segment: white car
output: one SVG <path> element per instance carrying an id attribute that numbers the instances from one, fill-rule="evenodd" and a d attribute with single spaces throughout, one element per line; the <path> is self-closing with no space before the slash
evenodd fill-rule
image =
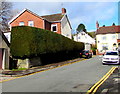
<path id="1" fill-rule="evenodd" d="M 102 64 L 120 64 L 119 58 L 118 51 L 106 51 L 104 55 L 103 56 L 102 60 Z"/>

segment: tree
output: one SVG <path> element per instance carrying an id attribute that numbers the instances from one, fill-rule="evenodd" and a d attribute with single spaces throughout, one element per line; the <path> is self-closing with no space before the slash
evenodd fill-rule
<path id="1" fill-rule="evenodd" d="M 5 32 L 9 30 L 8 22 L 11 18 L 11 14 L 13 13 L 11 13 L 12 7 L 12 3 L 10 2 L 5 1 L 7 0 L 1 0 L 0 3 L 0 31 Z"/>
<path id="2" fill-rule="evenodd" d="M 105 25 L 102 26 L 105 27 Z"/>
<path id="3" fill-rule="evenodd" d="M 111 24 L 114 26 L 115 26 L 115 23 Z"/>
<path id="4" fill-rule="evenodd" d="M 85 26 L 84 24 L 79 24 L 76 30 L 77 30 L 77 33 L 81 31 L 81 30 L 86 31 Z"/>

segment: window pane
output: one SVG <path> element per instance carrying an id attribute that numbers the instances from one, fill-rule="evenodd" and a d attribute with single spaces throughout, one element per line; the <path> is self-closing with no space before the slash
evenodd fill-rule
<path id="1" fill-rule="evenodd" d="M 106 55 L 118 55 L 118 53 L 116 52 L 107 52 Z"/>
<path id="2" fill-rule="evenodd" d="M 32 21 L 28 21 L 28 26 L 32 26 L 33 27 L 34 26 L 34 22 Z"/>
<path id="3" fill-rule="evenodd" d="M 113 34 L 112 39 L 115 39 L 117 37 L 114 35 Z"/>
<path id="4" fill-rule="evenodd" d="M 20 22 L 19 25 L 19 26 L 23 26 L 24 24 L 24 22 Z"/>
<path id="5" fill-rule="evenodd" d="M 106 36 L 104 36 L 103 35 L 102 40 L 106 40 Z"/>
<path id="6" fill-rule="evenodd" d="M 53 31 L 56 31 L 56 26 L 53 26 Z"/>

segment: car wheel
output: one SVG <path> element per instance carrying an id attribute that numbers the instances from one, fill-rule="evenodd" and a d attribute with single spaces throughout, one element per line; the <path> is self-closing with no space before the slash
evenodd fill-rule
<path id="1" fill-rule="evenodd" d="M 91 57 L 92 59 L 92 54 Z"/>
<path id="2" fill-rule="evenodd" d="M 89 56 L 86 58 L 89 59 L 91 57 Z"/>

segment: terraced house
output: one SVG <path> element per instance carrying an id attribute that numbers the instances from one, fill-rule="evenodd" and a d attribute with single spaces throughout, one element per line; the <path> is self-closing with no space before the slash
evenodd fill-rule
<path id="1" fill-rule="evenodd" d="M 120 35 L 119 37 L 120 33 L 120 25 L 116 26 L 114 23 L 112 26 L 105 26 L 99 27 L 99 23 L 97 21 L 96 26 L 97 26 L 96 35 L 97 48 L 99 52 L 104 52 L 106 50 L 117 50 L 118 48 L 119 41 L 120 37 L 119 39 Z"/>
<path id="2" fill-rule="evenodd" d="M 21 26 L 25 25 L 26 26 L 30 26 L 39 28 L 49 30 L 55 32 L 71 39 L 72 38 L 71 33 L 72 28 L 71 27 L 68 17 L 66 13 L 66 9 L 64 8 L 62 8 L 62 13 L 54 14 L 50 15 L 40 16 L 27 9 L 25 9 L 22 11 L 9 22 L 10 28 L 14 26 Z"/>

